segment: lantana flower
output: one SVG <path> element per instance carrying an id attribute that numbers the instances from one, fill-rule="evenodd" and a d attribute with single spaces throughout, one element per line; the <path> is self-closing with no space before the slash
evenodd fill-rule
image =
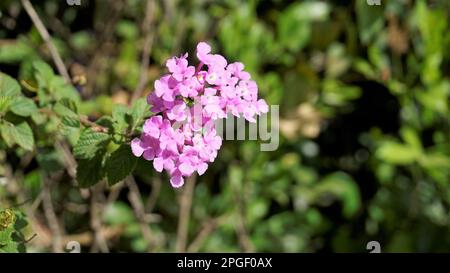
<path id="1" fill-rule="evenodd" d="M 195 171 L 200 175 L 204 174 L 208 168 L 208 164 L 214 161 L 222 144 L 222 138 L 217 135 L 214 120 L 226 118 L 229 112 L 237 117 L 243 117 L 250 122 L 256 122 L 255 116 L 268 112 L 268 104 L 262 99 L 258 99 L 258 87 L 255 81 L 251 80 L 250 74 L 244 70 L 244 64 L 237 62 L 228 64 L 227 60 L 221 55 L 211 53 L 211 48 L 206 42 L 200 42 L 197 46 L 196 55 L 199 60 L 197 68 L 188 64 L 188 53 L 169 59 L 166 63 L 169 73 L 154 82 L 154 91 L 148 96 L 147 101 L 151 106 L 151 110 L 155 115 L 145 121 L 141 136 L 132 140 L 131 147 L 134 155 L 153 162 L 154 169 L 159 172 L 165 171 L 169 174 L 171 185 L 176 188 L 181 187 L 184 183 L 184 178 L 193 175 Z"/>

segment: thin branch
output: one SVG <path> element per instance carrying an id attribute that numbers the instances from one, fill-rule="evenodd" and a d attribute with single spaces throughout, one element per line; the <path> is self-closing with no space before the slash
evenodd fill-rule
<path id="1" fill-rule="evenodd" d="M 236 215 L 237 219 L 236 219 L 234 227 L 237 234 L 239 243 L 241 247 L 244 252 L 254 252 L 255 249 L 253 244 L 248 233 L 246 225 L 246 220 L 245 213 L 246 215 L 245 200 L 243 197 L 243 191 L 242 186 L 238 188 L 236 184 L 232 188 L 234 194 L 236 205 Z"/>
<path id="2" fill-rule="evenodd" d="M 145 36 L 141 62 L 140 72 L 140 76 L 138 84 L 132 96 L 131 103 L 132 103 L 141 96 L 144 90 L 148 80 L 148 71 L 149 61 L 154 34 L 152 27 L 153 20 L 155 7 L 155 0 L 147 0 L 145 17 L 143 23 L 142 30 Z"/>
<path id="3" fill-rule="evenodd" d="M 37 29 L 40 35 L 46 44 L 48 48 L 59 73 L 61 74 L 66 82 L 69 83 L 71 82 L 69 74 L 59 53 L 53 42 L 51 41 L 51 37 L 49 33 L 45 27 L 42 21 L 30 2 L 29 0 L 21 0 L 23 6 L 25 10 L 31 19 L 33 23 Z"/>
<path id="4" fill-rule="evenodd" d="M 148 245 L 147 247 L 149 251 L 152 246 L 152 233 L 149 225 L 150 221 L 146 214 L 141 195 L 138 187 L 133 177 L 131 175 L 126 178 L 125 182 L 129 189 L 128 198 L 133 208 L 135 216 L 136 216 L 138 221 L 139 221 L 141 232 L 144 238 Z"/>
<path id="5" fill-rule="evenodd" d="M 196 182 L 196 176 L 195 174 L 190 177 L 186 180 L 185 187 L 181 195 L 180 200 L 179 217 L 177 233 L 176 250 L 177 252 L 181 253 L 186 251 L 188 236 L 190 216 L 191 209 L 194 191 L 195 186 Z"/>
<path id="6" fill-rule="evenodd" d="M 197 252 L 204 243 L 205 241 L 214 230 L 222 223 L 227 219 L 226 215 L 223 215 L 219 217 L 206 220 L 202 227 L 200 231 L 188 247 L 187 250 L 188 253 L 193 253 Z"/>
<path id="7" fill-rule="evenodd" d="M 97 203 L 98 197 L 102 195 L 102 185 L 97 183 L 92 189 L 91 195 L 90 214 L 90 224 L 94 234 L 94 243 L 92 246 L 91 250 L 95 252 L 97 245 L 101 251 L 105 253 L 109 252 L 109 249 L 106 240 L 101 231 L 102 229 L 102 216 L 103 206 L 98 201 Z M 99 200 L 102 201 L 104 200 Z"/>
<path id="8" fill-rule="evenodd" d="M 52 233 L 52 249 L 54 253 L 59 253 L 63 251 L 62 240 L 62 234 L 54 208 L 52 202 L 51 194 L 50 189 L 51 187 L 49 179 L 44 174 L 44 186 L 42 190 L 43 205 L 44 213 L 49 225 L 49 227 Z"/>
<path id="9" fill-rule="evenodd" d="M 80 122 L 87 127 L 91 127 L 93 131 L 106 133 L 108 132 L 108 128 L 107 128 L 89 120 L 88 116 L 80 115 Z"/>
<path id="10" fill-rule="evenodd" d="M 69 148 L 66 142 L 62 141 L 56 141 L 54 145 L 56 150 L 60 151 L 62 155 L 64 160 L 63 161 L 66 166 L 65 166 L 69 175 L 74 179 L 76 178 L 76 168 L 77 164 L 75 159 L 71 153 Z"/>
<path id="11" fill-rule="evenodd" d="M 153 179 L 151 184 L 152 186 L 152 190 L 150 195 L 145 205 L 145 209 L 147 213 L 148 213 L 152 212 L 156 204 L 156 202 L 159 196 L 161 188 L 161 183 L 162 185 L 161 179 L 158 177 L 157 177 Z"/>

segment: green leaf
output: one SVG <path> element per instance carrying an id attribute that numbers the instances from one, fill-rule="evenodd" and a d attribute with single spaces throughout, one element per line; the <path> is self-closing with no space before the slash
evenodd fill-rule
<path id="1" fill-rule="evenodd" d="M 97 153 L 93 158 L 89 159 L 84 159 L 78 160 L 77 173 L 76 177 L 80 187 L 89 187 L 99 182 L 103 178 L 104 174 L 103 166 L 102 161 L 103 163 L 103 157 L 104 153 Z"/>
<path id="2" fill-rule="evenodd" d="M 128 109 L 126 106 L 118 104 L 119 105 L 114 105 L 112 113 L 113 122 L 113 126 L 116 133 L 121 133 L 127 128 L 130 123 L 130 119 L 131 119 L 128 113 Z"/>
<path id="3" fill-rule="evenodd" d="M 36 75 L 39 85 L 43 84 L 46 85 L 47 85 L 54 76 L 54 73 L 52 68 L 46 63 L 42 61 L 34 61 L 33 63 L 33 67 L 35 71 Z"/>
<path id="4" fill-rule="evenodd" d="M 64 126 L 76 128 L 80 128 L 81 123 L 80 123 L 79 119 L 67 116 L 63 116 L 65 117 L 62 117 L 61 122 Z"/>
<path id="5" fill-rule="evenodd" d="M 421 141 L 416 131 L 410 127 L 405 127 L 400 130 L 401 135 L 405 142 L 413 148 L 421 152 L 422 152 L 423 149 Z"/>
<path id="6" fill-rule="evenodd" d="M 327 18 L 330 11 L 330 8 L 328 4 L 324 2 L 316 2 L 308 1 L 310 2 L 295 3 L 287 7 L 280 16 L 279 18 L 277 27 L 280 44 L 293 51 L 297 51 L 304 47 L 309 42 L 311 34 L 311 21 L 322 21 Z"/>
<path id="7" fill-rule="evenodd" d="M 137 100 L 136 100 L 131 110 L 132 124 L 132 131 L 134 131 L 143 121 L 146 116 L 150 111 L 149 106 L 147 103 L 145 98 L 141 98 Z"/>
<path id="8" fill-rule="evenodd" d="M 326 193 L 330 193 L 335 195 L 342 200 L 343 204 L 343 213 L 345 217 L 351 217 L 357 212 L 361 205 L 361 200 L 359 191 L 358 186 L 352 178 L 347 174 L 343 172 L 336 172 L 324 177 L 320 183 L 314 189 L 316 197 L 314 200 L 318 199 L 317 197 L 322 195 Z"/>
<path id="9" fill-rule="evenodd" d="M 59 100 L 62 99 L 69 99 L 78 102 L 80 101 L 80 97 L 77 91 L 73 86 L 66 83 L 64 79 L 60 76 L 54 76 L 50 81 L 48 85 L 48 88 L 55 98 Z"/>
<path id="10" fill-rule="evenodd" d="M 8 122 L 0 124 L 0 129 L 2 137 L 8 146 L 8 147 L 12 147 L 16 143 L 23 148 L 27 150 L 33 150 L 34 144 L 34 138 L 33 133 L 29 125 L 24 121 L 23 121 L 17 125 Z"/>
<path id="11" fill-rule="evenodd" d="M 56 103 L 54 107 L 54 111 L 61 116 L 77 116 L 78 110 L 76 102 L 68 98 L 63 98 Z"/>
<path id="12" fill-rule="evenodd" d="M 122 180 L 133 171 L 135 167 L 137 162 L 137 158 L 131 153 L 131 149 L 129 145 L 123 144 L 107 158 L 105 165 L 106 174 L 108 179 L 109 185 L 113 185 L 118 182 Z"/>
<path id="13" fill-rule="evenodd" d="M 38 109 L 36 105 L 32 99 L 21 96 L 14 99 L 10 106 L 10 110 L 17 115 L 21 116 L 26 117 L 30 116 L 38 111 Z"/>
<path id="14" fill-rule="evenodd" d="M 21 122 L 21 123 L 15 126 L 15 131 L 14 138 L 15 136 L 15 141 L 18 145 L 27 150 L 33 150 L 34 144 L 34 138 L 33 133 L 29 125 L 25 122 Z"/>
<path id="15" fill-rule="evenodd" d="M 383 7 L 374 5 L 374 6 L 367 5 L 366 1 L 356 1 L 355 7 L 358 30 L 361 41 L 363 44 L 367 44 L 378 35 L 382 29 L 384 25 Z"/>
<path id="16" fill-rule="evenodd" d="M 16 242 L 12 241 L 6 244 L 7 245 L 0 246 L 0 253 L 19 253 L 19 244 Z"/>
<path id="17" fill-rule="evenodd" d="M 7 112 L 8 111 L 11 104 L 13 100 L 13 97 L 11 96 L 6 96 L 0 95 L 0 113 L 3 114 Z"/>
<path id="18" fill-rule="evenodd" d="M 16 80 L 9 76 L 5 74 L 0 72 L 0 95 L 3 96 L 16 96 L 21 94 L 20 90 L 21 90 L 19 83 Z"/>
<path id="19" fill-rule="evenodd" d="M 1 245 L 5 245 L 12 241 L 12 234 L 14 231 L 13 227 L 11 227 L 1 230 L 0 231 L 0 247 L 1 249 Z"/>
<path id="20" fill-rule="evenodd" d="M 89 159 L 94 157 L 99 150 L 105 149 L 110 139 L 109 135 L 104 133 L 96 132 L 89 128 L 87 128 L 81 133 L 80 137 L 73 150 L 74 154 L 76 158 L 85 159 Z"/>
<path id="21" fill-rule="evenodd" d="M 6 122 L 8 123 L 0 123 L 0 131 L 2 138 L 8 147 L 12 147 L 15 143 L 14 133 L 15 129 L 14 125 L 12 123 Z"/>
<path id="22" fill-rule="evenodd" d="M 376 156 L 380 159 L 388 163 L 401 165 L 405 165 L 413 163 L 414 161 L 418 159 L 420 155 L 420 151 L 408 145 L 403 144 L 391 141 L 386 141 L 380 146 L 376 152 Z"/>
<path id="23" fill-rule="evenodd" d="M 19 62 L 30 56 L 33 52 L 33 48 L 30 46 L 24 41 L 20 40 L 15 40 L 18 42 L 10 43 L 4 43 L 6 44 L 0 46 L 0 62 L 5 63 L 10 63 Z"/>

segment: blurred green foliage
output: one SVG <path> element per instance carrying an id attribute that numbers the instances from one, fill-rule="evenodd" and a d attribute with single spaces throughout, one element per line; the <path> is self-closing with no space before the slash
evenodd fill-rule
<path id="1" fill-rule="evenodd" d="M 301 1 L 176 0 L 156 1 L 151 28 L 153 39 L 146 92 L 152 91 L 153 81 L 165 72 L 166 58 L 186 52 L 191 54 L 199 41 L 207 41 L 230 60 L 243 62 L 258 84 L 260 95 L 273 105 L 280 105 L 280 146 L 275 152 L 261 152 L 258 141 L 225 141 L 216 161 L 195 184 L 188 228 L 187 251 L 235 252 L 242 251 L 280 252 L 365 252 L 366 242 L 377 239 L 385 252 L 447 252 L 450 241 L 450 65 L 450 6 L 447 1 L 403 0 L 382 1 L 381 6 L 370 6 L 364 1 Z M 18 1 L 7 0 L 0 3 L 0 183 L 0 204 L 3 208 L 27 199 L 39 200 L 45 182 L 54 181 L 51 192 L 56 213 L 66 234 L 80 234 L 92 231 L 93 203 L 103 203 L 100 225 L 108 230 L 119 230 L 107 243 L 110 251 L 174 251 L 177 243 L 177 230 L 182 192 L 171 188 L 165 176 L 155 172 L 149 162 L 131 157 L 126 143 L 148 113 L 144 98 L 130 107 L 125 106 L 139 81 L 142 49 L 145 35 L 142 31 L 142 21 L 145 16 L 145 1 L 82 1 L 82 6 L 69 6 L 63 1 L 46 0 L 33 3 L 70 71 L 75 86 L 65 84 L 48 64 L 52 62 L 48 50 Z M 132 169 L 149 219 L 143 223 L 122 181 Z M 32 210 L 29 203 L 22 206 L 25 213 L 33 213 L 33 221 L 46 225 L 42 204 Z M 65 141 L 74 147 L 70 152 L 78 162 L 76 178 L 67 163 L 67 150 L 60 144 Z M 27 249 L 33 251 L 51 251 L 50 245 L 31 240 Z M 91 186 L 103 178 L 103 182 L 88 191 L 101 197 L 91 201 L 78 186 Z M 99 132 L 82 123 L 81 116 L 85 116 L 109 132 Z M 97 251 L 97 242 L 85 242 L 83 250 Z M 150 228 L 152 241 L 146 239 L 143 225 Z"/>

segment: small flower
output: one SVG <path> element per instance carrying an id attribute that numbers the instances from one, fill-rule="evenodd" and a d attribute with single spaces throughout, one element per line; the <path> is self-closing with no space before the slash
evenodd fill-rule
<path id="1" fill-rule="evenodd" d="M 229 112 L 238 117 L 242 116 L 250 122 L 256 122 L 255 116 L 268 112 L 268 107 L 265 101 L 257 98 L 258 90 L 256 82 L 251 80 L 250 74 L 244 70 L 244 64 L 237 62 L 228 64 L 227 60 L 219 54 L 211 54 L 211 48 L 207 43 L 201 42 L 197 46 L 196 55 L 200 62 L 196 69 L 188 63 L 187 54 L 169 59 L 166 63 L 169 73 L 156 80 L 154 85 L 155 91 L 148 96 L 147 101 L 151 106 L 151 110 L 155 115 L 146 120 L 143 126 L 143 132 L 140 137 L 131 140 L 131 148 L 134 155 L 153 162 L 154 169 L 158 172 L 166 171 L 169 175 L 171 185 L 176 188 L 181 187 L 184 183 L 184 178 L 189 176 L 196 172 L 200 175 L 204 174 L 208 167 L 208 163 L 214 162 L 222 143 L 221 137 L 217 135 L 214 120 L 225 118 Z"/>

